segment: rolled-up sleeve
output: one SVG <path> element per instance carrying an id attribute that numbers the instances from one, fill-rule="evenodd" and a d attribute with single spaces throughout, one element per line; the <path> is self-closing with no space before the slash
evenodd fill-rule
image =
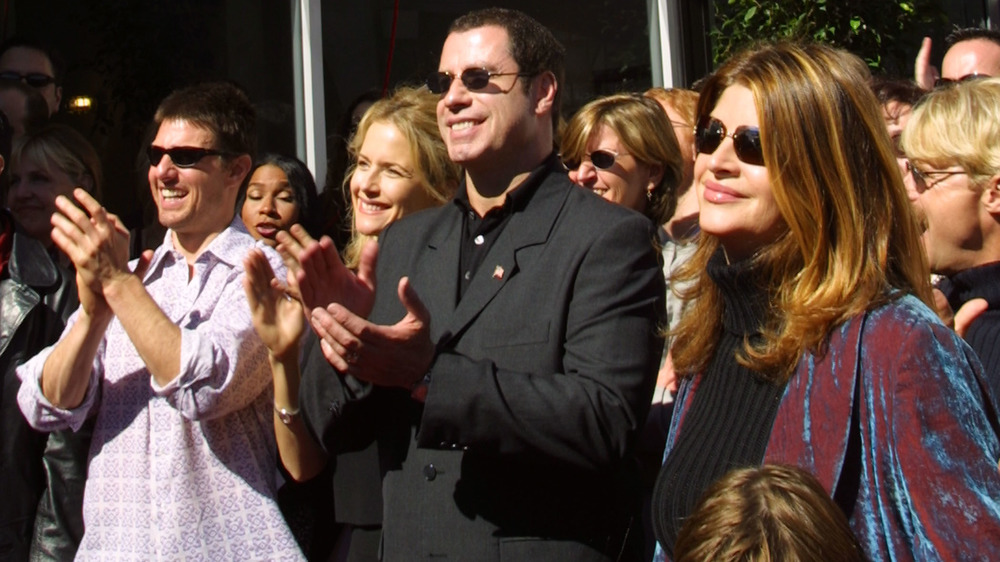
<path id="1" fill-rule="evenodd" d="M 249 306 L 243 287 L 244 269 L 241 261 L 235 265 L 216 264 L 207 275 L 202 292 L 198 297 L 194 307 L 181 319 L 180 373 L 163 387 L 151 378 L 150 383 L 154 394 L 165 398 L 185 417 L 192 420 L 213 419 L 246 407 L 271 385 L 271 377 L 266 348 L 253 328 Z M 284 279 L 285 269 L 277 253 L 273 251 L 265 252 L 277 278 Z"/>

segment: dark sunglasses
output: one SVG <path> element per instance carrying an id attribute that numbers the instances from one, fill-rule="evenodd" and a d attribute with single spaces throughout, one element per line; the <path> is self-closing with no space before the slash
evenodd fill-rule
<path id="1" fill-rule="evenodd" d="M 733 133 L 729 134 L 724 124 L 716 118 L 707 115 L 700 118 L 695 129 L 695 148 L 698 153 L 713 154 L 726 136 L 732 138 L 735 152 L 738 159 L 748 164 L 760 166 L 764 166 L 764 160 L 758 127 L 738 126 Z"/>
<path id="2" fill-rule="evenodd" d="M 479 91 L 487 88 L 492 77 L 503 76 L 508 76 L 527 77 L 532 75 L 528 73 L 508 72 L 494 72 L 481 68 L 470 68 L 465 70 L 458 76 L 466 88 L 471 91 Z M 430 75 L 427 80 L 428 89 L 433 93 L 438 94 L 444 94 L 450 87 L 456 75 L 446 72 L 435 72 Z"/>
<path id="3" fill-rule="evenodd" d="M 596 150 L 586 155 L 594 166 L 599 169 L 606 170 L 614 166 L 617 157 L 626 155 L 624 154 L 617 154 L 611 151 L 603 150 Z M 575 170 L 579 168 L 581 164 L 581 160 L 568 160 L 563 163 L 568 170 Z"/>
<path id="4" fill-rule="evenodd" d="M 972 73 L 956 79 L 944 78 L 943 77 L 936 79 L 934 84 L 935 88 L 940 87 L 946 87 L 963 82 L 980 79 L 989 78 L 989 75 L 976 73 Z"/>
<path id="5" fill-rule="evenodd" d="M 21 81 L 34 88 L 42 88 L 55 82 L 55 78 L 41 73 L 20 74 L 13 71 L 7 71 L 5 72 L 0 72 L 0 80 L 12 82 L 17 81 Z"/>
<path id="6" fill-rule="evenodd" d="M 174 165 L 183 168 L 195 167 L 201 160 L 207 156 L 225 156 L 229 153 L 212 149 L 185 147 L 177 147 L 166 149 L 151 145 L 147 149 L 147 154 L 151 166 L 157 166 L 164 155 L 169 155 Z"/>

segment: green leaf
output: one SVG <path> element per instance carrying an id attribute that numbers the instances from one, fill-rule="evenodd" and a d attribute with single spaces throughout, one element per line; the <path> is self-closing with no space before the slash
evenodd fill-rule
<path id="1" fill-rule="evenodd" d="M 744 16 L 744 20 L 745 22 L 749 22 L 757 12 L 757 6 L 751 6 L 747 11 Z"/>
<path id="2" fill-rule="evenodd" d="M 852 28 L 856 33 L 861 26 L 861 22 L 860 19 L 856 18 L 851 18 L 850 23 L 851 28 Z"/>

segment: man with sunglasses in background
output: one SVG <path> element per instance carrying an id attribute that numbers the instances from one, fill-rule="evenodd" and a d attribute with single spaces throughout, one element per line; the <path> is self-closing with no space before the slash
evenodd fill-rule
<path id="1" fill-rule="evenodd" d="M 267 350 L 254 331 L 242 283 L 244 255 L 255 246 L 266 252 L 277 271 L 284 271 L 278 255 L 253 239 L 235 212 L 235 202 L 249 172 L 256 147 L 255 110 L 243 92 L 231 84 L 214 82 L 172 92 L 160 105 L 154 117 L 156 133 L 149 148 L 148 179 L 160 221 L 168 230 L 161 246 L 128 264 L 129 240 L 120 220 L 79 188 L 73 193 L 77 204 L 60 195 L 51 238 L 74 263 L 81 305 L 58 342 L 20 367 L 19 405 L 29 423 L 38 430 L 77 429 L 89 416 L 96 416 L 83 508 L 85 529 L 76 560 L 157 560 L 187 558 L 214 560 L 300 560 L 301 554 L 275 502 L 275 447 Z"/>
<path id="2" fill-rule="evenodd" d="M 62 96 L 61 80 L 64 69 L 61 57 L 52 49 L 41 42 L 16 36 L 0 45 L 0 81 L 20 81 L 37 90 L 47 102 L 50 116 L 59 110 Z"/>
<path id="3" fill-rule="evenodd" d="M 343 267 L 330 242 L 309 242 L 299 251 L 300 285 L 321 344 L 307 343 L 300 396 L 303 415 L 341 471 L 347 458 L 357 468 L 366 439 L 371 486 L 346 492 L 334 482 L 337 509 L 363 495 L 379 498 L 379 474 L 384 474 L 381 541 L 383 560 L 638 560 L 641 556 L 638 479 L 631 454 L 637 431 L 647 414 L 663 341 L 658 332 L 664 316 L 664 282 L 653 243 L 656 226 L 640 214 L 608 202 L 571 184 L 553 148 L 563 76 L 563 49 L 549 30 L 521 12 L 486 8 L 453 21 L 429 88 L 439 94 L 438 124 L 452 159 L 467 171 L 453 203 L 397 220 L 364 252 L 357 278 Z"/>
<path id="4" fill-rule="evenodd" d="M 925 90 L 955 82 L 980 77 L 1000 76 L 1000 31 L 986 28 L 964 28 L 955 30 L 946 37 L 945 42 L 948 48 L 942 61 L 941 72 L 939 77 L 937 69 L 930 64 L 931 46 L 931 38 L 925 37 L 915 62 L 915 81 Z"/>

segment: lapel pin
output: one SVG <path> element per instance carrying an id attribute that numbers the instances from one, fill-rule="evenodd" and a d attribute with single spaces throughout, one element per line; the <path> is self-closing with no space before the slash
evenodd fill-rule
<path id="1" fill-rule="evenodd" d="M 504 271 L 503 267 L 499 265 L 497 265 L 494 270 L 493 275 L 492 275 L 494 279 L 501 280 L 503 279 Z"/>

